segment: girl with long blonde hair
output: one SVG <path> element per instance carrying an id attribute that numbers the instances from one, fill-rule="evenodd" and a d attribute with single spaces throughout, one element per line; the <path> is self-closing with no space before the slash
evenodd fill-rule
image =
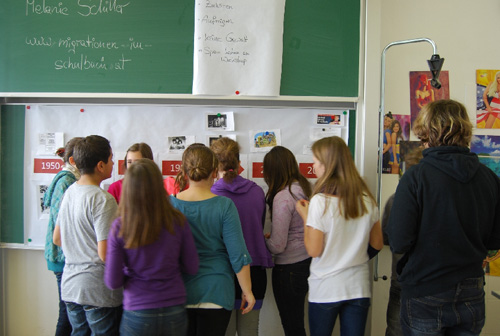
<path id="1" fill-rule="evenodd" d="M 331 335 L 338 315 L 340 316 L 341 335 L 364 335 L 364 331 L 371 297 L 368 260 L 383 248 L 383 239 L 376 202 L 358 172 L 346 143 L 340 137 L 328 137 L 316 141 L 312 147 L 314 167 L 318 179 L 313 190 L 311 201 L 301 200 L 297 202 L 296 206 L 305 223 L 305 246 L 312 259 L 310 270 L 309 285 L 309 323 L 311 336 Z"/>

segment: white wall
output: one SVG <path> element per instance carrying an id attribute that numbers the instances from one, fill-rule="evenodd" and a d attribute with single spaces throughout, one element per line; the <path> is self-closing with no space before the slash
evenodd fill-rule
<path id="1" fill-rule="evenodd" d="M 374 117 L 379 106 L 380 84 L 380 66 L 382 50 L 391 42 L 424 37 L 430 38 L 437 44 L 438 52 L 445 59 L 443 70 L 449 71 L 450 87 L 450 98 L 461 101 L 468 108 L 471 119 L 475 121 L 475 69 L 500 69 L 500 44 L 494 42 L 495 28 L 500 12 L 500 1 L 496 0 L 471 1 L 465 0 L 421 0 L 417 2 L 406 0 L 367 0 L 368 11 L 367 28 L 367 50 L 366 95 L 367 125 L 376 125 L 379 117 Z M 410 114 L 409 71 L 428 71 L 427 61 L 434 52 L 429 42 L 392 46 L 386 54 L 385 110 L 398 114 Z M 487 277 L 486 282 L 487 322 L 481 335 L 500 335 L 500 322 L 496 317 L 500 312 L 500 300 L 491 295 L 492 290 L 500 291 L 500 277 Z M 374 282 L 374 293 L 372 315 L 372 335 L 383 335 L 385 327 L 385 315 L 390 283 L 386 281 Z M 383 176 L 382 185 L 382 204 L 394 191 L 397 184 L 397 176 Z M 390 253 L 386 247 L 379 257 L 379 274 L 390 276 Z M 475 130 L 474 134 L 485 134 L 500 135 L 499 130 Z M 367 147 L 372 146 L 369 141 L 377 141 L 372 138 L 367 140 Z"/>

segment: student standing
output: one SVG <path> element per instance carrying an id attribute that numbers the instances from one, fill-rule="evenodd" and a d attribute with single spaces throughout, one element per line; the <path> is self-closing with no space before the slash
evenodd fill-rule
<path id="1" fill-rule="evenodd" d="M 151 159 L 140 159 L 128 167 L 125 175 L 119 212 L 119 217 L 113 223 L 110 234 L 106 258 L 105 283 L 111 289 L 124 288 L 124 311 L 119 331 L 123 335 L 158 335 L 185 336 L 187 329 L 187 316 L 185 308 L 186 292 L 181 273 L 196 274 L 198 267 L 198 256 L 189 226 L 184 216 L 171 205 L 162 184 L 162 175 L 157 165 Z"/>
<path id="2" fill-rule="evenodd" d="M 108 140 L 98 135 L 91 135 L 78 142 L 75 146 L 73 156 L 76 164 L 81 174 L 80 180 L 68 188 L 63 199 L 54 232 L 54 244 L 62 246 L 66 259 L 61 286 L 62 298 L 66 303 L 68 314 L 73 330 L 72 335 L 117 335 L 122 311 L 122 290 L 109 290 L 104 283 L 104 262 L 106 254 L 108 234 L 117 210 L 116 200 L 108 193 L 99 187 L 100 183 L 111 176 L 113 165 L 113 154 Z"/>
<path id="3" fill-rule="evenodd" d="M 272 272 L 272 282 L 274 295 L 284 331 L 286 336 L 305 336 L 304 315 L 305 298 L 308 291 L 308 285 L 307 281 L 311 260 L 304 245 L 304 228 L 303 221 L 295 207 L 297 200 L 308 199 L 311 194 L 311 186 L 305 177 L 300 173 L 296 159 L 292 152 L 283 146 L 275 146 L 264 156 L 263 169 L 264 180 L 269 187 L 266 197 L 267 203 L 271 212 L 271 233 L 266 236 L 266 245 L 274 256 L 275 266 Z"/>
<path id="4" fill-rule="evenodd" d="M 140 159 L 145 158 L 152 160 L 154 160 L 153 154 L 151 149 L 149 145 L 145 143 L 136 143 L 131 146 L 128 149 L 124 159 L 124 166 L 125 172 L 129 166 L 134 162 Z M 122 190 L 123 178 L 109 185 L 108 191 L 116 200 L 119 204 Z"/>
<path id="5" fill-rule="evenodd" d="M 258 335 L 260 310 L 264 299 L 267 285 L 267 278 L 266 269 L 273 266 L 272 258 L 266 246 L 263 233 L 266 210 L 265 195 L 261 187 L 255 183 L 242 177 L 237 173 L 240 167 L 239 152 L 239 146 L 237 142 L 227 137 L 223 137 L 213 142 L 210 146 L 219 161 L 218 172 L 218 179 L 211 189 L 214 194 L 230 198 L 234 203 L 238 211 L 246 245 L 252 259 L 251 268 L 252 291 L 256 299 L 256 303 L 252 311 L 244 315 L 239 310 L 241 303 L 241 289 L 238 283 L 235 283 L 235 295 L 236 299 L 231 321 L 226 335 L 234 336 L 236 332 L 240 336 Z"/>
<path id="6" fill-rule="evenodd" d="M 440 100 L 426 104 L 415 120 L 413 130 L 424 146 L 423 159 L 404 174 L 398 184 L 388 224 L 389 243 L 393 252 L 404 254 L 397 267 L 398 279 L 401 285 L 401 327 L 405 335 L 479 335 L 485 322 L 484 275 L 482 264 L 489 250 L 500 249 L 500 180 L 491 170 L 479 162 L 477 155 L 468 150 L 472 134 L 472 127 L 465 106 L 455 100 Z"/>
<path id="7" fill-rule="evenodd" d="M 387 326 L 385 336 L 399 336 L 403 335 L 400 322 L 400 314 L 401 286 L 397 278 L 397 265 L 403 254 L 392 253 L 391 276 L 391 283 L 390 287 L 389 298 L 386 315 L 386 320 Z M 394 194 L 390 196 L 385 205 L 382 217 L 382 228 L 385 245 L 389 245 L 389 241 L 387 231 L 387 226 L 389 217 L 394 200 Z M 406 155 L 405 156 L 405 166 L 406 170 L 417 164 L 422 159 L 422 147 L 418 147 Z"/>
<path id="8" fill-rule="evenodd" d="M 75 137 L 66 143 L 65 147 L 58 150 L 56 154 L 62 158 L 64 162 L 64 167 L 54 178 L 44 196 L 44 206 L 50 207 L 48 227 L 47 230 L 44 255 L 47 262 L 48 269 L 54 272 L 57 281 L 59 298 L 59 314 L 56 329 L 56 336 L 70 335 L 72 329 L 67 314 L 65 302 L 61 298 L 61 281 L 65 260 L 63 252 L 61 248 L 53 243 L 53 234 L 62 199 L 65 192 L 69 187 L 81 177 L 73 158 L 73 152 L 75 144 L 83 138 Z"/>
<path id="9" fill-rule="evenodd" d="M 231 200 L 225 197 L 215 195 L 210 191 L 217 173 L 218 160 L 208 147 L 197 144 L 189 146 L 184 152 L 182 159 L 182 166 L 179 180 L 184 182 L 187 177 L 190 187 L 175 196 L 171 196 L 171 203 L 186 216 L 191 227 L 200 262 L 198 274 L 184 276 L 187 293 L 188 327 L 187 335 L 206 336 L 221 336 L 225 334 L 234 304 L 234 273 L 242 290 L 242 302 L 240 307 L 245 315 L 252 310 L 255 302 L 251 284 L 250 271 L 251 258 L 244 241 L 237 208 Z"/>
<path id="10" fill-rule="evenodd" d="M 316 141 L 312 147 L 314 167 L 318 180 L 314 188 L 310 203 L 305 200 L 297 201 L 297 210 L 305 221 L 305 245 L 309 254 L 313 257 L 311 265 L 309 281 L 309 323 L 311 336 L 331 336 L 338 315 L 340 317 L 341 335 L 364 335 L 371 295 L 368 260 L 384 247 L 377 205 L 367 186 L 358 173 L 348 148 L 344 141 L 339 137 L 328 137 Z"/>

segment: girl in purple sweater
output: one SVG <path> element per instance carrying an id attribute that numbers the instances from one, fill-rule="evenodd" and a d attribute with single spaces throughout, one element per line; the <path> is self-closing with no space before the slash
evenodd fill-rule
<path id="1" fill-rule="evenodd" d="M 120 335 L 185 335 L 187 328 L 187 317 L 185 308 L 186 292 L 181 273 L 196 274 L 199 262 L 197 252 L 189 226 L 184 216 L 171 205 L 163 185 L 161 172 L 156 164 L 150 159 L 140 159 L 128 167 L 124 180 L 122 194 L 118 212 L 119 216 L 113 223 L 108 240 L 105 275 L 105 283 L 110 289 L 124 288 L 124 311 L 120 327 Z"/>
<path id="2" fill-rule="evenodd" d="M 274 256 L 275 266 L 272 273 L 272 282 L 274 295 L 284 331 L 286 336 L 306 336 L 304 321 L 304 307 L 305 297 L 308 291 L 308 278 L 311 259 L 306 250 L 304 243 L 304 225 L 302 219 L 295 209 L 296 202 L 302 198 L 309 199 L 311 192 L 310 182 L 300 173 L 296 159 L 292 152 L 283 146 L 277 146 L 265 155 L 263 165 L 264 180 L 269 187 L 266 197 L 271 213 L 271 232 L 266 241 L 267 246 Z"/>

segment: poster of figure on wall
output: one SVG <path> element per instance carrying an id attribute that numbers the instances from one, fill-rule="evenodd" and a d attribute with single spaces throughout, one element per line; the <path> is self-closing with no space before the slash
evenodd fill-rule
<path id="1" fill-rule="evenodd" d="M 430 82 L 432 78 L 432 75 L 430 71 L 411 71 L 409 76 L 410 84 L 410 102 L 411 124 L 415 120 L 417 115 L 424 106 L 430 102 L 442 99 L 449 99 L 449 71 L 441 71 L 439 78 L 442 86 L 439 90 L 431 86 Z"/>
<path id="2" fill-rule="evenodd" d="M 405 173 L 408 168 L 407 169 L 406 159 L 407 155 L 417 150 L 417 148 L 422 146 L 422 142 L 420 141 L 401 141 L 401 146 L 400 150 L 401 152 L 400 156 L 401 160 L 400 172 L 399 172 L 401 176 Z"/>
<path id="3" fill-rule="evenodd" d="M 486 70 L 476 70 L 476 84 L 477 88 L 476 93 L 476 101 L 477 109 L 476 122 L 477 128 L 500 128 L 500 99 L 499 95 L 500 75 L 500 70 Z"/>
<path id="4" fill-rule="evenodd" d="M 390 115 L 386 115 L 384 121 L 384 157 L 382 171 L 383 173 L 392 174 L 399 174 L 401 166 L 401 154 L 400 143 L 403 141 L 408 141 L 410 136 L 410 115 L 398 115 L 390 113 Z"/>

